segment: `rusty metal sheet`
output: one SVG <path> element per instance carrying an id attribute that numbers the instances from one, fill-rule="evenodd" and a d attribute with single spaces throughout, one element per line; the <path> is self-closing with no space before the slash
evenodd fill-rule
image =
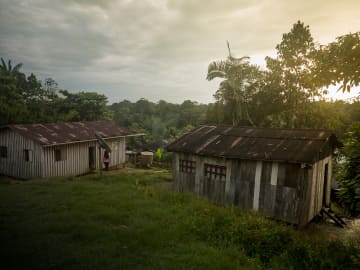
<path id="1" fill-rule="evenodd" d="M 201 126 L 192 130 L 167 146 L 167 151 L 190 153 L 207 156 L 221 157 L 239 159 L 261 160 L 311 163 L 321 158 L 324 154 L 329 155 L 334 147 L 342 146 L 331 131 L 324 130 L 304 129 L 257 128 L 251 127 L 211 126 Z"/>
<path id="2" fill-rule="evenodd" d="M 125 136 L 130 134 L 127 129 L 117 126 L 111 122 L 107 121 L 89 121 L 87 122 L 79 122 L 57 123 L 35 124 L 24 124 L 8 125 L 1 128 L 9 128 L 15 132 L 19 133 L 21 135 L 31 139 L 42 145 L 51 145 L 71 143 L 92 140 L 96 140 L 95 132 L 98 132 L 103 138 L 107 138 Z"/>

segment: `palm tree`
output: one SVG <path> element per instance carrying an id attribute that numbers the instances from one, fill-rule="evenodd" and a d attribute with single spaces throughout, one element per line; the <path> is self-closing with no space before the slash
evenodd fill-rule
<path id="1" fill-rule="evenodd" d="M 209 64 L 208 68 L 207 79 L 208 81 L 218 78 L 224 79 L 220 83 L 217 91 L 214 96 L 218 102 L 222 103 L 229 109 L 232 119 L 232 124 L 237 125 L 242 120 L 246 120 L 253 126 L 254 124 L 249 114 L 248 107 L 248 100 L 252 89 L 251 85 L 258 80 L 260 72 L 257 66 L 249 65 L 248 56 L 237 58 L 233 57 L 231 53 L 229 42 L 227 42 L 228 50 L 229 54 L 226 60 L 215 61 Z"/>
<path id="2" fill-rule="evenodd" d="M 0 69 L 1 75 L 9 76 L 13 76 L 15 77 L 19 75 L 20 73 L 20 68 L 21 68 L 23 64 L 21 63 L 18 64 L 13 67 L 12 68 L 11 61 L 12 60 L 8 60 L 8 64 L 7 65 L 3 58 L 1 58 L 1 62 Z"/>
<path id="3" fill-rule="evenodd" d="M 24 101 L 18 86 L 19 86 L 21 82 L 20 78 L 24 78 L 26 76 L 19 71 L 20 67 L 21 69 L 22 64 L 18 64 L 12 67 L 10 59 L 7 65 L 3 58 L 1 58 L 0 73 L 0 125 L 4 124 L 13 123 L 21 121 L 22 114 L 25 110 Z"/>

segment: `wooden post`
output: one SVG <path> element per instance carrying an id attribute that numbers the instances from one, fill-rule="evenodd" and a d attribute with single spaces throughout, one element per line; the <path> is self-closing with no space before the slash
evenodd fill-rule
<path id="1" fill-rule="evenodd" d="M 99 146 L 98 150 L 99 148 L 99 172 L 101 176 L 102 174 L 102 164 L 101 151 L 101 147 Z"/>

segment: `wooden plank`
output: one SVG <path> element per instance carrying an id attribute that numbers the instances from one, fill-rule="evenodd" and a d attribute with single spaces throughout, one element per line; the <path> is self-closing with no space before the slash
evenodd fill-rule
<path id="1" fill-rule="evenodd" d="M 326 199 L 326 204 L 329 205 L 330 205 L 331 201 L 331 197 L 330 199 L 331 193 L 332 176 L 332 156 L 329 156 L 328 159 L 328 184 L 326 192 L 327 192 Z"/>
<path id="2" fill-rule="evenodd" d="M 176 191 L 180 191 L 180 183 L 179 166 L 179 155 L 178 153 L 174 153 L 173 156 L 173 160 L 172 164 L 173 168 L 173 174 L 174 188 Z"/>
<path id="3" fill-rule="evenodd" d="M 263 162 L 262 164 L 261 181 L 260 185 L 259 204 L 259 210 L 261 210 L 265 208 L 269 203 L 268 200 L 272 198 L 268 196 L 272 194 L 271 193 L 270 189 L 269 191 L 272 172 L 272 162 Z"/>
<path id="4" fill-rule="evenodd" d="M 278 171 L 277 184 L 279 186 L 284 186 L 286 177 L 286 165 L 283 163 L 279 163 L 278 167 Z"/>
<path id="5" fill-rule="evenodd" d="M 240 161 L 238 160 L 230 160 L 231 164 L 229 189 L 227 195 L 226 194 L 226 199 L 227 203 L 237 205 L 237 203 L 235 203 L 236 182 L 236 179 L 240 177 Z"/>
<path id="6" fill-rule="evenodd" d="M 271 185 L 277 186 L 275 185 L 277 185 L 278 171 L 279 164 L 277 162 L 273 162 L 272 164 L 271 177 Z"/>
<path id="7" fill-rule="evenodd" d="M 299 225 L 302 226 L 308 223 L 312 218 L 312 216 L 309 220 L 309 214 L 311 210 L 310 205 L 311 196 L 312 190 L 312 181 L 311 183 L 312 175 L 312 168 L 308 167 L 307 167 L 303 169 L 303 171 L 302 176 L 300 180 L 303 184 L 300 190 L 299 195 L 300 199 L 299 212 Z"/>
<path id="8" fill-rule="evenodd" d="M 193 159 L 196 163 L 194 164 L 196 165 L 195 170 L 195 189 L 194 187 L 195 194 L 200 195 L 201 193 L 201 160 L 198 156 L 194 156 Z"/>
<path id="9" fill-rule="evenodd" d="M 282 186 L 277 186 L 276 194 L 275 211 L 275 218 L 278 219 L 291 223 L 297 224 L 298 222 L 297 210 L 298 208 L 298 200 L 296 197 L 296 189 L 290 187 Z"/>
<path id="10" fill-rule="evenodd" d="M 275 212 L 276 194 L 277 186 L 276 186 L 269 184 L 265 184 L 264 188 L 265 190 L 263 197 L 263 202 L 264 202 L 261 208 L 260 208 L 262 213 L 267 216 L 271 217 L 275 217 Z"/>
<path id="11" fill-rule="evenodd" d="M 241 163 L 241 177 L 242 181 L 244 184 L 244 192 L 242 193 L 244 205 L 245 209 L 252 209 L 253 207 L 254 184 L 255 180 L 256 164 L 256 162 L 252 161 L 246 161 Z"/>
<path id="12" fill-rule="evenodd" d="M 240 168 L 239 172 L 235 176 L 235 191 L 234 202 L 236 206 L 237 204 L 240 208 L 247 209 L 252 209 L 253 207 L 254 184 L 255 179 L 256 163 L 255 161 L 244 161 L 246 160 L 240 162 Z"/>
<path id="13" fill-rule="evenodd" d="M 293 188 L 297 188 L 298 184 L 298 174 L 300 166 L 299 164 L 292 164 L 286 163 L 288 164 L 284 164 L 285 169 L 285 173 L 284 186 Z"/>
<path id="14" fill-rule="evenodd" d="M 253 204 L 253 209 L 257 211 L 259 208 L 260 187 L 261 181 L 262 163 L 261 161 L 257 161 L 256 164 L 255 178 L 254 187 Z"/>
<path id="15" fill-rule="evenodd" d="M 227 202 L 231 201 L 230 199 L 230 195 L 231 179 L 232 163 L 230 160 L 226 161 L 226 175 L 224 191 L 224 199 L 223 197 L 224 202 L 229 203 Z"/>

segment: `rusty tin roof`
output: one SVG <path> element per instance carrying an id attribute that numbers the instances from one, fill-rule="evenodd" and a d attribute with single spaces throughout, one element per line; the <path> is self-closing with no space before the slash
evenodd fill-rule
<path id="1" fill-rule="evenodd" d="M 99 132 L 104 138 L 119 137 L 125 136 L 130 134 L 127 129 L 119 127 L 108 121 L 90 121 L 86 122 L 73 122 L 57 123 L 35 124 L 17 124 L 4 126 L 0 129 L 6 129 L 8 128 L 23 136 L 33 140 L 42 145 L 46 146 L 72 143 L 86 141 L 97 140 L 95 136 L 95 132 Z"/>
<path id="2" fill-rule="evenodd" d="M 238 159 L 280 161 L 302 163 L 312 163 L 332 153 L 334 147 L 342 146 L 332 132 L 324 130 L 297 129 L 263 128 L 224 126 L 200 126 L 185 134 L 167 146 L 167 150 L 173 152 L 180 152 L 208 156 Z"/>

